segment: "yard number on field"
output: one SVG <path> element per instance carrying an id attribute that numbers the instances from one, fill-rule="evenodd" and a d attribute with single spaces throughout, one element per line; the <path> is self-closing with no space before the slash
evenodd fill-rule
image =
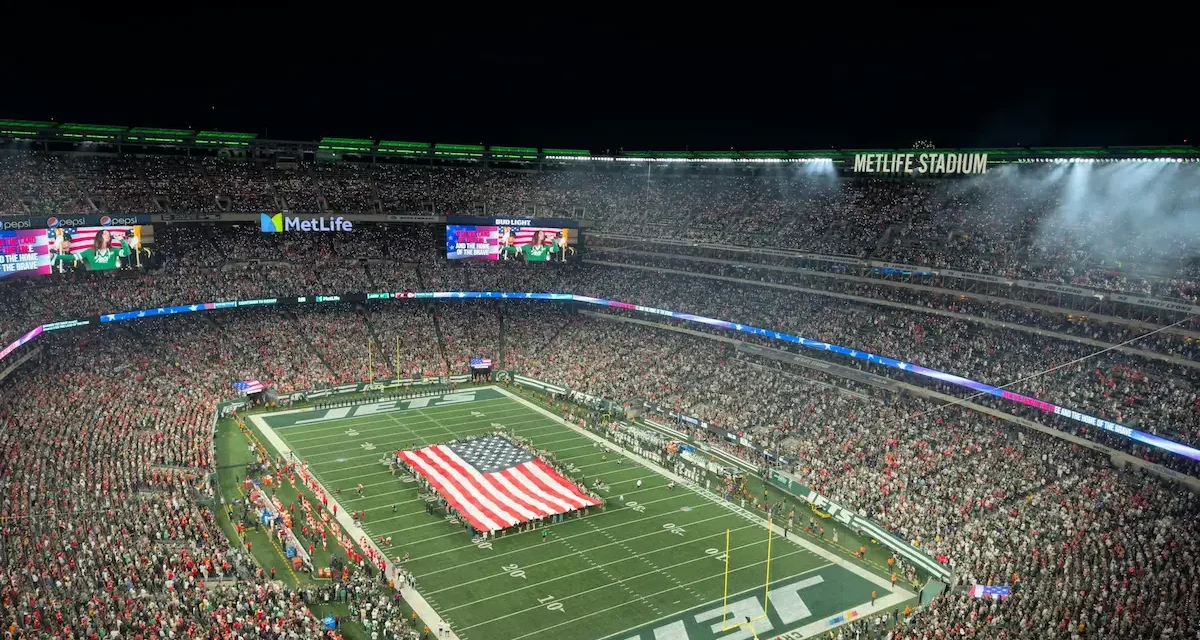
<path id="1" fill-rule="evenodd" d="M 645 512 L 645 506 L 633 501 L 624 503 L 626 506 L 636 512 L 641 513 Z"/>
<path id="2" fill-rule="evenodd" d="M 705 550 L 705 554 L 718 560 L 723 562 L 727 559 L 727 555 L 719 550 L 715 548 L 709 548 Z"/>
<path id="3" fill-rule="evenodd" d="M 502 565 L 501 570 L 511 577 L 517 578 L 526 579 L 526 573 L 516 564 L 512 564 L 508 565 Z"/>
<path id="4" fill-rule="evenodd" d="M 675 535 L 682 536 L 685 534 L 685 530 L 681 527 L 675 524 L 671 523 L 667 523 L 663 525 L 663 529 L 666 530 Z"/>
<path id="5" fill-rule="evenodd" d="M 555 597 L 551 595 L 544 598 L 538 598 L 539 603 L 544 604 L 546 609 L 552 611 L 563 611 L 563 607 L 562 603 L 557 601 Z"/>

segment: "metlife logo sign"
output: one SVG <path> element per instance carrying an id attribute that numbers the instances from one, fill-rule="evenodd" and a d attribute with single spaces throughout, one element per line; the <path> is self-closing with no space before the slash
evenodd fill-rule
<path id="1" fill-rule="evenodd" d="M 277 213 L 273 215 L 262 213 L 260 217 L 260 228 L 262 233 L 301 232 L 349 232 L 353 230 L 353 222 L 342 217 L 310 217 L 288 216 L 282 213 Z"/>

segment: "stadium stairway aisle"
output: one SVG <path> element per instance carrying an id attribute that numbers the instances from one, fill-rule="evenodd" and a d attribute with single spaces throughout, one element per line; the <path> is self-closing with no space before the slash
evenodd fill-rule
<path id="1" fill-rule="evenodd" d="M 307 332 L 301 331 L 299 335 L 309 351 L 317 357 L 331 376 L 335 376 L 335 370 L 327 360 L 320 350 L 317 349 L 312 342 Z M 283 311 L 289 319 L 299 323 L 300 321 L 296 314 L 290 311 Z"/>

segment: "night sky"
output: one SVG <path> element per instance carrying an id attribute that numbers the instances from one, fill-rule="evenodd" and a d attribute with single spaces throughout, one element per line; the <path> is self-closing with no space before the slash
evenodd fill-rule
<path id="1" fill-rule="evenodd" d="M 857 55 L 850 50 L 739 49 L 731 51 L 671 48 L 599 47 L 559 51 L 507 47 L 500 53 L 477 47 L 348 51 L 336 45 L 323 55 L 282 53 L 287 48 L 267 43 L 233 55 L 202 47 L 158 51 L 140 46 L 74 54 L 70 66 L 46 57 L 43 67 L 14 58 L 0 62 L 6 89 L 0 93 L 0 118 L 255 132 L 272 138 L 312 141 L 324 136 L 605 150 L 903 148 L 922 138 L 944 147 L 1195 144 L 1199 120 L 1188 89 L 1195 77 L 1179 60 L 1137 62 L 1124 55 L 1091 54 L 1070 58 L 1003 53 L 966 55 L 944 63 L 872 48 Z"/>

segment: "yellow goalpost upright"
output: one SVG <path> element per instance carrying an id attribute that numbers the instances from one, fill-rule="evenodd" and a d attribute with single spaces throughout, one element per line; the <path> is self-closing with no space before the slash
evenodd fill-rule
<path id="1" fill-rule="evenodd" d="M 757 640 L 757 634 L 753 627 L 753 623 L 767 617 L 769 608 L 770 573 L 772 554 L 773 528 L 769 521 L 767 529 L 767 553 L 764 590 L 763 613 L 755 618 L 748 619 L 743 622 L 736 622 L 729 624 L 729 614 L 728 605 L 731 547 L 730 542 L 731 530 L 727 529 L 726 534 L 725 568 L 724 579 L 724 590 L 722 616 L 722 632 L 726 632 L 746 626 L 753 636 Z"/>

